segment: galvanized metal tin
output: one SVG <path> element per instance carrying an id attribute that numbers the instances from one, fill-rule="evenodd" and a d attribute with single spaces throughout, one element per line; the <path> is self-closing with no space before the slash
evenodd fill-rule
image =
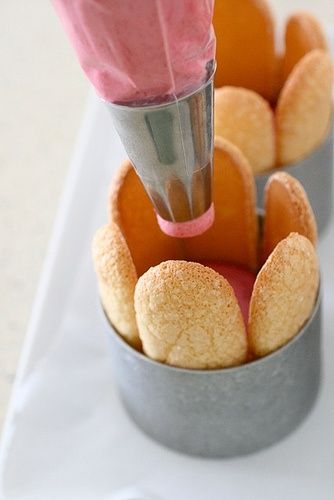
<path id="1" fill-rule="evenodd" d="M 257 190 L 257 202 L 259 208 L 263 208 L 264 188 L 269 177 L 274 173 L 280 171 L 285 171 L 299 180 L 306 191 L 310 202 L 315 214 L 319 235 L 323 232 L 330 220 L 332 210 L 333 196 L 333 128 L 331 128 L 326 140 L 313 152 L 302 160 L 293 164 L 273 169 L 264 173 L 255 175 L 256 186 Z"/>
<path id="2" fill-rule="evenodd" d="M 314 404 L 319 387 L 321 360 L 320 345 L 321 323 L 321 300 L 319 295 L 312 315 L 299 334 L 286 345 L 270 355 L 239 367 L 207 371 L 180 369 L 156 362 L 131 348 L 113 329 L 104 316 L 104 323 L 110 341 L 115 379 L 124 405 L 131 418 L 147 435 L 166 446 L 184 453 L 208 457 L 229 457 L 251 453 L 273 444 L 294 430 L 306 416 Z"/>

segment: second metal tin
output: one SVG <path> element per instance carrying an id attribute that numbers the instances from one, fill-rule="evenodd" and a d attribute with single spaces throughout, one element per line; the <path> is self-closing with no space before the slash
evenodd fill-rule
<path id="1" fill-rule="evenodd" d="M 207 371 L 182 369 L 155 362 L 132 348 L 117 334 L 104 316 L 104 323 L 111 345 L 114 374 L 121 398 L 128 413 L 135 423 L 149 436 L 167 446 L 184 453 L 208 457 L 229 457 L 251 453 L 277 442 L 297 427 L 313 406 L 319 387 L 321 362 L 320 349 L 321 314 L 321 300 L 319 295 L 312 315 L 299 334 L 286 345 L 270 355 L 239 367 Z"/>
<path id="2" fill-rule="evenodd" d="M 275 168 L 260 174 L 255 175 L 257 194 L 258 207 L 263 208 L 264 191 L 265 185 L 269 177 L 274 173 L 283 170 L 299 180 L 307 193 L 309 200 L 314 212 L 317 223 L 319 235 L 321 234 L 327 226 L 331 216 L 333 200 L 333 128 L 331 128 L 326 140 L 314 151 L 309 155 L 303 159 L 293 164 Z"/>

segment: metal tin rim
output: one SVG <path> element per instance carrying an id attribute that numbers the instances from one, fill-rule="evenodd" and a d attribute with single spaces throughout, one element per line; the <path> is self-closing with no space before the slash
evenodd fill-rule
<path id="1" fill-rule="evenodd" d="M 265 356 L 235 367 L 204 370 L 196 369 L 192 369 L 177 367 L 156 361 L 135 349 L 128 344 L 111 324 L 100 301 L 100 306 L 105 320 L 112 333 L 108 334 L 114 336 L 117 342 L 131 354 L 141 361 L 152 365 L 158 367 L 163 370 L 181 373 L 194 374 L 200 376 L 221 373 L 231 373 L 256 367 L 269 361 L 288 349 L 301 338 L 312 322 L 320 306 L 322 294 L 321 291 L 321 283 L 319 282 L 318 292 L 312 313 L 299 332 L 287 343 L 273 352 Z"/>

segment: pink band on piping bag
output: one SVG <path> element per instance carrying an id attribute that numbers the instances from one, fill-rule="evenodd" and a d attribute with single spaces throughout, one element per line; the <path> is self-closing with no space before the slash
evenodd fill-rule
<path id="1" fill-rule="evenodd" d="M 186 238 L 195 236 L 199 235 L 203 233 L 213 224 L 214 220 L 214 206 L 215 205 L 211 204 L 210 208 L 203 214 L 199 217 L 195 219 L 189 221 L 181 222 L 174 222 L 168 221 L 164 219 L 157 214 L 157 218 L 160 229 L 166 234 L 173 237 L 182 238 Z"/>

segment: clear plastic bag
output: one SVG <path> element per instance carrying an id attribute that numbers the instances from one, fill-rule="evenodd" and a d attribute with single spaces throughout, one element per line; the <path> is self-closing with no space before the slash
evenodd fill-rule
<path id="1" fill-rule="evenodd" d="M 201 233 L 212 224 L 214 217 L 212 200 L 213 98 L 213 79 L 215 48 L 215 38 L 212 26 L 213 0 L 53 0 L 55 5 L 74 46 L 83 69 L 98 93 L 108 104 L 116 129 L 131 160 L 155 208 L 160 228 L 169 235 L 180 237 L 189 237 Z"/>
<path id="2" fill-rule="evenodd" d="M 82 68 L 100 96 L 109 102 L 134 106 L 172 101 L 193 91 L 206 81 L 211 75 L 214 68 L 215 38 L 211 22 L 212 20 L 214 0 L 53 0 L 55 7 L 74 46 Z"/>

